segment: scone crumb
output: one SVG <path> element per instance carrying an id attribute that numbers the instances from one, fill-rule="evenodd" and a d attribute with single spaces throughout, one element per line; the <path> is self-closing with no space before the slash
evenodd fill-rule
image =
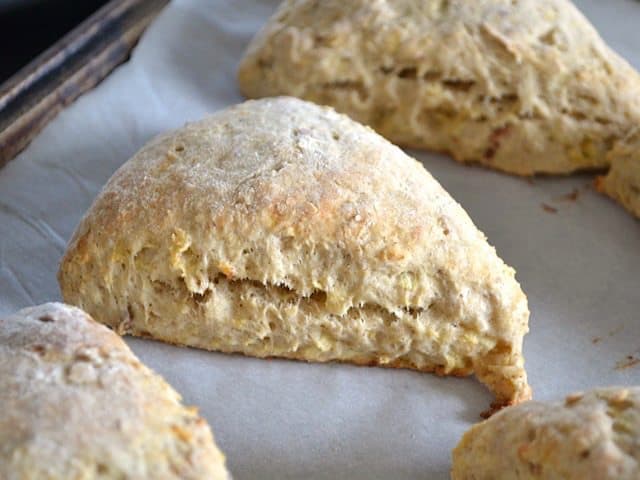
<path id="1" fill-rule="evenodd" d="M 224 274 L 227 279 L 232 280 L 235 278 L 235 274 L 233 266 L 225 262 L 219 262 L 217 267 L 220 272 Z"/>
<path id="2" fill-rule="evenodd" d="M 565 400 L 565 406 L 569 406 L 573 405 L 578 402 L 582 399 L 584 394 L 582 392 L 579 392 L 568 395 Z"/>
<path id="3" fill-rule="evenodd" d="M 189 431 L 177 425 L 172 425 L 172 430 L 178 438 L 182 441 L 186 442 L 190 442 L 192 438 L 192 433 Z"/>

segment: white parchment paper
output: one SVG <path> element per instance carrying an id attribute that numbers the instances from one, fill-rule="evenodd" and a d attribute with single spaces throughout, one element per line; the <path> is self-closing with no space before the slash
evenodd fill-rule
<path id="1" fill-rule="evenodd" d="M 415 372 L 336 365 L 313 365 L 277 360 L 266 361 L 173 347 L 150 341 L 128 339 L 135 352 L 182 393 L 187 403 L 199 405 L 204 416 L 209 420 L 236 479 L 350 478 L 357 479 L 449 478 L 450 450 L 491 400 L 489 393 L 473 379 L 445 379 Z M 77 222 L 111 174 L 152 136 L 241 100 L 235 84 L 235 71 L 246 44 L 276 6 L 278 0 L 174 0 L 148 30 L 130 60 L 103 83 L 59 115 L 20 156 L 0 171 L 0 313 L 60 298 L 55 276 L 59 259 Z M 540 178 L 530 182 L 481 169 L 462 166 L 442 156 L 413 152 L 468 212 L 508 264 L 516 268 L 532 312 L 525 348 L 529 377 L 537 399 L 555 399 L 571 391 L 612 384 L 640 384 L 640 366 L 631 366 L 640 355 L 640 222 L 590 188 L 591 177 Z M 634 0 L 582 0 L 576 2 L 615 49 L 640 69 L 640 3 Z M 576 202 L 560 198 L 576 189 L 579 193 Z M 542 208 L 543 203 L 558 211 L 554 214 Z"/>

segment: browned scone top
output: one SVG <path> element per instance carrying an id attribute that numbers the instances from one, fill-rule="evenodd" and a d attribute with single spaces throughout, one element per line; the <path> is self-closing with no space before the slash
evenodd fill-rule
<path id="1" fill-rule="evenodd" d="M 528 328 L 528 304 L 511 268 L 505 265 L 462 209 L 419 163 L 372 131 L 335 111 L 293 98 L 273 98 L 237 105 L 151 141 L 115 173 L 76 230 L 60 266 L 59 279 L 65 301 L 84 307 L 93 317 L 123 332 L 201 348 L 259 356 L 279 356 L 310 361 L 338 361 L 404 367 L 455 375 L 475 374 L 495 393 L 498 406 L 530 398 L 522 354 L 522 339 Z"/>
<path id="2" fill-rule="evenodd" d="M 331 106 L 370 126 L 395 143 L 404 146 L 449 152 L 456 160 L 474 162 L 514 174 L 559 173 L 608 167 L 612 159 L 609 153 L 618 145 L 625 145 L 625 138 L 631 129 L 640 124 L 640 74 L 603 42 L 595 29 L 569 0 L 378 0 L 285 0 L 250 44 L 239 67 L 238 80 L 242 93 L 250 98 L 280 95 L 291 95 Z"/>
<path id="3" fill-rule="evenodd" d="M 223 456 L 215 446 L 210 429 L 194 408 L 183 407 L 178 394 L 165 382 L 141 363 L 117 334 L 94 321 L 80 309 L 57 303 L 51 303 L 21 310 L 13 315 L 0 318 L 0 466 L 0 478 L 7 480 L 57 479 L 228 479 Z"/>
<path id="4" fill-rule="evenodd" d="M 568 396 L 563 403 L 529 402 L 505 409 L 486 421 L 475 426 L 467 432 L 453 452 L 452 480 L 578 480 L 590 479 L 605 480 L 637 480 L 640 476 L 640 387 L 610 387 Z"/>

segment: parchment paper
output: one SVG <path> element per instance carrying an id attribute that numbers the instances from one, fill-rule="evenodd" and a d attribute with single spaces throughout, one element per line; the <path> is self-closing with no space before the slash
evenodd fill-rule
<path id="1" fill-rule="evenodd" d="M 350 478 L 357 479 L 448 478 L 451 449 L 492 398 L 475 379 L 446 379 L 414 372 L 333 364 L 313 365 L 277 360 L 266 361 L 168 346 L 151 341 L 128 339 L 135 352 L 182 393 L 186 403 L 199 405 L 228 457 L 228 464 L 236 479 Z M 60 298 L 55 276 L 58 261 L 77 222 L 113 171 L 155 134 L 242 100 L 235 86 L 235 70 L 247 42 L 276 6 L 277 1 L 174 0 L 148 30 L 130 60 L 103 83 L 59 115 L 20 156 L 0 171 L 0 314 L 30 305 Z M 556 399 L 571 391 L 612 384 L 640 384 L 640 366 L 631 366 L 640 355 L 640 223 L 615 204 L 592 190 L 590 176 L 527 181 L 477 168 L 464 167 L 442 156 L 413 152 L 467 211 L 507 263 L 515 267 L 530 304 L 532 314 L 525 349 L 529 377 L 537 399 Z M 634 0 L 582 0 L 577 3 L 615 49 L 640 69 L 640 3 Z M 579 195 L 575 201 L 560 198 L 576 189 Z"/>

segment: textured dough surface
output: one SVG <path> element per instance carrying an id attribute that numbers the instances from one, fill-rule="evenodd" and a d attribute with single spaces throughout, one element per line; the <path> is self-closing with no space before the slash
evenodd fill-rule
<path id="1" fill-rule="evenodd" d="M 640 387 L 611 387 L 568 396 L 564 402 L 551 404 L 536 402 L 529 402 L 505 409 L 467 432 L 453 453 L 452 480 L 582 480 L 587 479 L 610 480 L 637 480 L 640 476 Z"/>
<path id="2" fill-rule="evenodd" d="M 183 407 L 179 396 L 171 387 L 139 361 L 117 334 L 97 323 L 79 309 L 58 303 L 51 303 L 22 310 L 0 320 L 0 476 L 3 480 L 124 479 L 227 479 L 223 456 L 216 447 L 209 427 L 193 408 Z"/>
<path id="3" fill-rule="evenodd" d="M 609 153 L 640 121 L 640 75 L 605 44 L 588 20 L 567 0 L 322 0 L 286 0 L 252 41 L 240 65 L 238 76 L 241 92 L 251 98 L 286 94 L 329 105 L 372 127 L 393 142 L 402 146 L 449 152 L 456 160 L 474 162 L 515 174 L 560 173 L 608 167 Z"/>
<path id="4" fill-rule="evenodd" d="M 419 163 L 372 131 L 333 110 L 289 97 L 246 102 L 153 140 L 115 173 L 76 230 L 60 267 L 59 280 L 65 301 L 81 306 L 103 322 L 123 332 L 201 348 L 265 357 L 276 356 L 312 361 L 337 361 L 404 367 L 455 375 L 476 374 L 494 393 L 499 406 L 530 398 L 522 356 L 522 339 L 528 328 L 528 304 L 511 268 L 505 265 L 462 209 Z"/>
<path id="5" fill-rule="evenodd" d="M 621 204 L 630 212 L 640 219 L 640 125 L 638 130 L 631 134 L 625 143 L 618 146 L 611 154 L 612 161 L 610 170 L 606 176 L 598 177 L 596 181 L 596 186 L 598 190 L 614 199 Z"/>

